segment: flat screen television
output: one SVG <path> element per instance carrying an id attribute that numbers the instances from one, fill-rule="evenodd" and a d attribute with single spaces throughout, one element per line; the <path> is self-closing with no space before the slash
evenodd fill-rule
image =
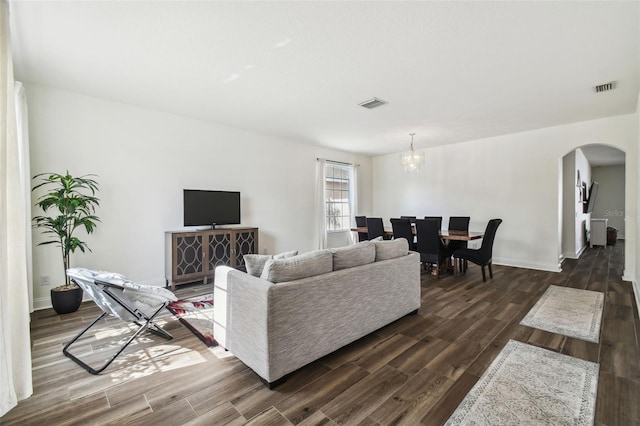
<path id="1" fill-rule="evenodd" d="M 237 224 L 241 224 L 241 215 L 240 192 L 228 191 L 220 191 L 198 190 L 184 189 L 183 199 L 184 215 L 184 226 L 216 225 Z"/>
<path id="2" fill-rule="evenodd" d="M 598 191 L 599 184 L 595 181 L 594 180 L 591 184 L 588 194 L 588 197 L 586 211 L 585 213 L 592 213 L 594 208 L 595 203 Z"/>

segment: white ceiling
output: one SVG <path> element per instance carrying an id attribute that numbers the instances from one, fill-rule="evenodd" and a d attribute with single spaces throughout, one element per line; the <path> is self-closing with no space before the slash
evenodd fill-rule
<path id="1" fill-rule="evenodd" d="M 416 149 L 634 112 L 639 88 L 639 2 L 340 2 L 82 1 L 9 1 L 11 6 L 16 77 L 22 80 L 329 147 L 374 155 L 400 151 L 409 147 L 409 132 L 415 132 Z M 357 104 L 375 96 L 390 103 L 370 111 Z M 592 86 L 613 80 L 617 81 L 617 90 L 596 95 Z"/>

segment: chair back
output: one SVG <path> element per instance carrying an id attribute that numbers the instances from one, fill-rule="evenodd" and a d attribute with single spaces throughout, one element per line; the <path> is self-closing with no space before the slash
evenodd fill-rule
<path id="1" fill-rule="evenodd" d="M 373 218 L 367 217 L 366 219 L 368 231 L 368 239 L 370 240 L 382 236 L 384 240 L 385 233 L 383 222 L 383 218 Z"/>
<path id="2" fill-rule="evenodd" d="M 457 216 L 450 216 L 449 221 L 448 230 L 464 231 L 468 232 L 469 228 L 470 217 L 466 216 L 467 217 Z"/>
<path id="3" fill-rule="evenodd" d="M 355 216 L 356 226 L 359 227 L 367 227 L 367 225 L 366 216 Z M 365 241 L 369 239 L 368 237 L 368 233 L 364 232 L 358 232 L 358 241 Z"/>
<path id="4" fill-rule="evenodd" d="M 409 219 L 411 224 L 415 223 L 417 217 L 415 216 L 400 216 L 401 219 Z"/>
<path id="5" fill-rule="evenodd" d="M 466 216 L 467 217 L 455 216 L 450 216 L 449 221 L 448 230 L 461 231 L 468 232 L 469 228 L 470 217 Z M 453 240 L 449 242 L 448 247 L 452 252 L 458 249 L 468 247 L 468 241 L 461 241 Z"/>
<path id="6" fill-rule="evenodd" d="M 398 219 L 392 217 L 391 222 L 393 230 L 393 235 L 394 239 L 402 238 L 406 239 L 409 245 L 410 249 L 414 249 L 414 237 L 411 223 L 409 218 L 402 218 Z"/>
<path id="7" fill-rule="evenodd" d="M 492 250 L 495 237 L 497 229 L 502 222 L 502 219 L 491 219 L 488 223 L 485 232 L 481 246 L 478 250 L 482 258 L 482 260 L 486 262 L 492 258 Z"/>
<path id="8" fill-rule="evenodd" d="M 425 216 L 424 219 L 434 219 L 438 221 L 438 230 L 440 230 L 442 225 L 442 216 Z"/>
<path id="9" fill-rule="evenodd" d="M 417 251 L 422 254 L 439 254 L 442 247 L 442 243 L 439 234 L 440 227 L 437 219 L 416 219 Z"/>

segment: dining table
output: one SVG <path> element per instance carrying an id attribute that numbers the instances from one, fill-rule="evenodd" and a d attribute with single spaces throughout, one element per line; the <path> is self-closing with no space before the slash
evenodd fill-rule
<path id="1" fill-rule="evenodd" d="M 444 240 L 469 241 L 483 238 L 485 232 L 471 231 L 441 230 L 439 230 L 439 236 Z M 363 233 L 367 233 L 369 228 L 365 227 L 353 227 L 351 231 Z M 393 237 L 393 231 L 391 230 L 385 229 L 385 235 L 388 237 Z M 411 227 L 415 236 L 415 227 Z"/>

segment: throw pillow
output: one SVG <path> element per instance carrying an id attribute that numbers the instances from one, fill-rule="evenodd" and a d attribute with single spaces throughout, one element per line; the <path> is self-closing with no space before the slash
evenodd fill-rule
<path id="1" fill-rule="evenodd" d="M 273 256 L 273 259 L 280 259 L 292 257 L 298 255 L 298 251 L 296 250 L 294 251 L 284 252 Z"/>
<path id="2" fill-rule="evenodd" d="M 298 251 L 292 251 L 280 253 L 272 256 L 273 255 L 248 254 L 243 256 L 247 272 L 249 274 L 256 277 L 260 277 L 267 261 L 271 259 L 281 259 L 291 257 L 297 255 Z"/>
<path id="3" fill-rule="evenodd" d="M 274 283 L 285 282 L 292 281 L 331 272 L 333 268 L 333 257 L 330 250 L 318 250 L 315 251 L 283 259 L 271 259 L 267 261 L 262 273 L 261 278 Z"/>
<path id="4" fill-rule="evenodd" d="M 333 255 L 333 270 L 335 271 L 358 266 L 374 262 L 376 257 L 376 251 L 374 243 L 368 241 L 365 241 L 348 246 L 334 249 L 331 250 Z"/>
<path id="5" fill-rule="evenodd" d="M 256 277 L 260 277 L 264 268 L 266 262 L 272 258 L 272 255 L 247 254 L 242 257 L 244 257 L 244 261 L 246 268 L 248 274 Z"/>
<path id="6" fill-rule="evenodd" d="M 406 255 L 408 254 L 409 248 L 407 240 L 404 238 L 399 238 L 399 239 L 383 241 L 375 241 L 374 243 L 376 251 L 375 261 L 380 261 L 394 258 Z"/>

